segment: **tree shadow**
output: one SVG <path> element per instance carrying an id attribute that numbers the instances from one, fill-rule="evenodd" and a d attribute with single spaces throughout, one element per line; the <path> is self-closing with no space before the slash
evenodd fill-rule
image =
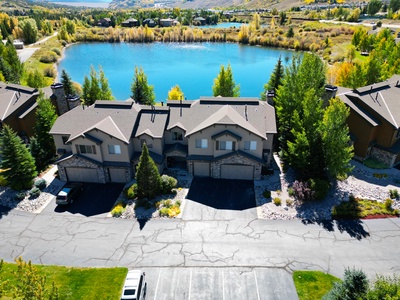
<path id="1" fill-rule="evenodd" d="M 137 220 L 139 224 L 139 229 L 142 230 L 143 230 L 143 229 L 148 221 L 150 220 L 150 218 L 146 218 L 144 219 L 137 219 Z"/>
<path id="2" fill-rule="evenodd" d="M 385 187 L 389 185 L 400 186 L 399 181 L 400 183 L 400 171 L 395 168 L 381 169 L 375 169 L 369 168 L 364 165 L 358 161 L 352 160 L 351 165 L 355 167 L 349 175 L 355 178 L 366 182 L 372 184 L 378 185 L 382 187 Z"/>
<path id="3" fill-rule="evenodd" d="M 4 218 L 3 217 L 8 215 L 8 214 L 13 208 L 8 207 L 6 206 L 0 205 L 0 219 Z"/>

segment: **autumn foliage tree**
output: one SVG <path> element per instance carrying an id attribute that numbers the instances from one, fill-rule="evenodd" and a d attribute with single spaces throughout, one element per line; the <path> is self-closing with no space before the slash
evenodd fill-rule
<path id="1" fill-rule="evenodd" d="M 216 98 L 217 96 L 226 97 L 239 97 L 240 95 L 240 86 L 235 83 L 233 76 L 232 70 L 230 65 L 228 62 L 228 66 L 225 69 L 224 65 L 221 65 L 220 72 L 214 80 L 214 84 L 212 88 L 213 92 L 213 94 Z"/>
<path id="2" fill-rule="evenodd" d="M 179 86 L 180 85 L 175 85 L 175 86 L 171 88 L 171 89 L 168 93 L 168 99 L 166 100 L 183 100 L 185 99 L 184 94 Z"/>

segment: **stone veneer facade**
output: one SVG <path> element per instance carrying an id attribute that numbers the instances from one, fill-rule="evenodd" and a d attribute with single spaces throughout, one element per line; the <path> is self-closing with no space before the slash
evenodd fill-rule
<path id="1" fill-rule="evenodd" d="M 106 183 L 106 176 L 104 168 L 95 164 L 91 162 L 78 157 L 75 157 L 58 163 L 58 170 L 60 178 L 60 180 L 64 181 L 68 181 L 68 180 L 65 168 L 68 167 L 80 167 L 85 168 L 96 169 L 100 184 L 101 183 Z"/>
<path id="2" fill-rule="evenodd" d="M 387 151 L 374 147 L 373 146 L 370 156 L 375 159 L 385 164 L 390 167 L 393 167 L 394 163 L 395 163 L 397 155 Z"/>
<path id="3" fill-rule="evenodd" d="M 261 179 L 261 171 L 262 167 L 261 164 L 239 154 L 236 154 L 211 163 L 211 171 L 212 177 L 216 178 L 220 178 L 221 174 L 221 165 L 227 164 L 248 165 L 254 166 L 254 170 L 253 177 L 256 181 L 257 180 Z"/>

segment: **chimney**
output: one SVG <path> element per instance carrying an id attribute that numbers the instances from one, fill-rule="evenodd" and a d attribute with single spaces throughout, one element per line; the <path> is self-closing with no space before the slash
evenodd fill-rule
<path id="1" fill-rule="evenodd" d="M 248 121 L 247 110 L 247 103 L 245 106 L 245 115 L 246 121 Z"/>
<path id="2" fill-rule="evenodd" d="M 180 117 L 182 117 L 182 99 L 180 99 Z"/>
<path id="3" fill-rule="evenodd" d="M 274 90 L 270 90 L 266 92 L 266 99 L 268 104 L 273 105 L 274 105 L 275 90 L 274 92 Z"/>
<path id="4" fill-rule="evenodd" d="M 68 105 L 63 86 L 64 85 L 60 83 L 56 83 L 51 85 L 52 92 L 54 97 L 55 97 L 55 102 L 59 115 L 61 115 L 69 111 L 69 109 Z"/>

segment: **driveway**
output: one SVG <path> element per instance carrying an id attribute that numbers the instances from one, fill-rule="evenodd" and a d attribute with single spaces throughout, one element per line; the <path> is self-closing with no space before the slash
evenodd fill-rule
<path id="1" fill-rule="evenodd" d="M 80 214 L 84 216 L 100 216 L 105 217 L 110 211 L 122 190 L 124 186 L 124 184 L 111 183 L 105 184 L 85 183 L 83 192 L 78 195 L 72 204 L 61 206 L 57 206 L 54 198 L 41 213 Z"/>
<path id="2" fill-rule="evenodd" d="M 195 177 L 191 184 L 182 216 L 186 220 L 194 220 L 233 219 L 238 218 L 243 219 L 253 219 L 257 218 L 254 187 L 253 181 L 241 180 L 215 179 L 206 177 Z"/>

